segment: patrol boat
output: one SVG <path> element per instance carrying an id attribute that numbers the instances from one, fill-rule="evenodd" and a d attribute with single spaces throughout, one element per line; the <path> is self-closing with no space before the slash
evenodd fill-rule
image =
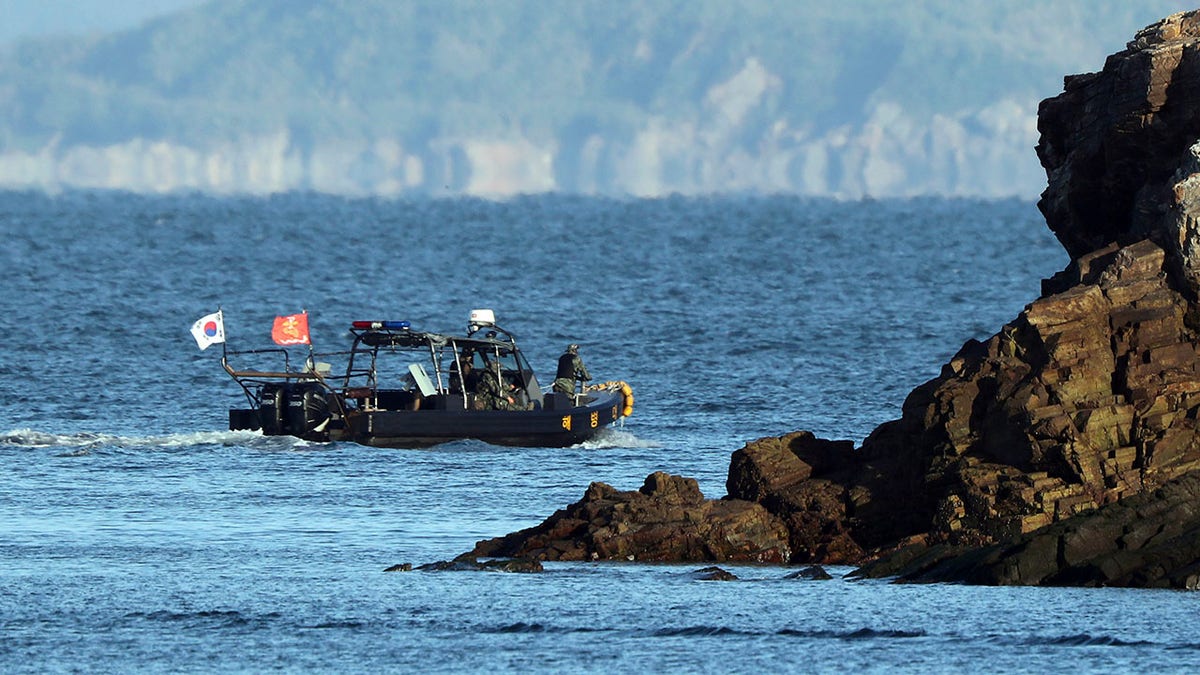
<path id="1" fill-rule="evenodd" d="M 349 351 L 310 355 L 302 366 L 292 367 L 285 349 L 225 351 L 221 364 L 244 391 L 249 407 L 229 410 L 230 430 L 261 430 L 264 435 L 289 435 L 312 441 L 348 441 L 375 447 L 425 447 L 454 440 L 475 439 L 497 445 L 539 447 L 562 447 L 579 444 L 633 412 L 633 393 L 629 385 L 621 380 L 577 387 L 574 394 L 543 392 L 514 335 L 496 324 L 493 310 L 473 310 L 465 336 L 414 330 L 408 321 L 353 321 L 350 330 L 354 337 Z M 489 368 L 498 375 L 506 394 L 502 409 L 492 409 L 476 389 L 478 374 Z M 243 370 L 230 365 L 230 360 L 282 360 L 282 369 Z M 344 362 L 344 373 L 334 375 L 332 362 Z"/>

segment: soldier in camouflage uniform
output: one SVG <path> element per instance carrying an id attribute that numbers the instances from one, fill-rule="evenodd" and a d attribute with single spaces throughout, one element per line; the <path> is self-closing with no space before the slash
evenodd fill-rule
<path id="1" fill-rule="evenodd" d="M 526 409 L 517 402 L 508 390 L 512 387 L 505 384 L 499 374 L 500 364 L 496 362 L 487 365 L 479 379 L 475 400 L 478 408 L 485 410 L 521 410 Z"/>
<path id="2" fill-rule="evenodd" d="M 591 377 L 578 352 L 579 345 L 571 343 L 564 354 L 559 358 L 556 378 L 553 384 L 553 391 L 574 396 L 576 379 L 584 382 L 590 381 Z"/>
<path id="3" fill-rule="evenodd" d="M 450 391 L 455 394 L 464 392 L 473 393 L 478 389 L 479 374 L 473 368 L 473 358 L 470 352 L 464 351 L 461 356 L 450 364 Z"/>

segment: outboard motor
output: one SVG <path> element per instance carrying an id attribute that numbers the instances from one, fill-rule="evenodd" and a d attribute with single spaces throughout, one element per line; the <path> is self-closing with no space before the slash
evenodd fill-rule
<path id="1" fill-rule="evenodd" d="M 321 386 L 313 383 L 295 384 L 287 394 L 286 433 L 308 440 L 328 441 L 327 427 L 330 417 L 328 401 Z"/>
<path id="2" fill-rule="evenodd" d="M 262 385 L 260 392 L 260 421 L 264 435 L 285 435 L 289 433 L 287 411 L 290 385 L 286 383 L 267 383 Z"/>

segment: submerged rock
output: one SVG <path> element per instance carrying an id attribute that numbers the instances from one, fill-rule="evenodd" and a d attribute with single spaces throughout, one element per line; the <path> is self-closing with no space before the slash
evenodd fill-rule
<path id="1" fill-rule="evenodd" d="M 786 575 L 785 579 L 822 580 L 831 580 L 834 578 L 824 568 L 818 565 L 812 565 Z"/>
<path id="2" fill-rule="evenodd" d="M 1038 154 L 1049 180 L 1038 207 L 1072 259 L 1067 268 L 1042 284 L 1042 295 L 987 340 L 967 342 L 935 378 L 908 394 L 900 419 L 879 426 L 859 447 L 801 432 L 750 442 L 731 457 L 725 500 L 705 500 L 692 480 L 656 472 L 639 492 L 621 492 L 596 482 L 582 499 L 535 528 L 478 544 L 473 554 L 564 560 L 752 561 L 864 565 L 861 574 L 966 580 L 971 582 L 1196 586 L 1199 555 L 1191 504 L 1200 459 L 1200 114 L 1200 11 L 1176 14 L 1139 32 L 1124 50 L 1108 58 L 1102 72 L 1065 78 L 1064 93 L 1040 105 Z"/>
<path id="3" fill-rule="evenodd" d="M 415 568 L 421 571 L 491 571 L 525 573 L 532 573 L 543 572 L 544 568 L 540 561 L 532 558 L 513 558 L 495 559 L 480 561 L 475 557 L 467 555 L 461 555 L 450 561 L 441 561 L 425 564 Z"/>
<path id="4" fill-rule="evenodd" d="M 735 581 L 739 578 L 732 573 L 719 567 L 712 566 L 700 569 L 690 573 L 691 578 L 700 581 Z"/>

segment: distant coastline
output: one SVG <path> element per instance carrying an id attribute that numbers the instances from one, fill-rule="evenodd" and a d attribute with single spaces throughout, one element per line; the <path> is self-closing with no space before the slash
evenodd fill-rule
<path id="1" fill-rule="evenodd" d="M 1059 89 L 1063 73 L 1079 73 L 1122 44 L 1128 25 L 1143 25 L 1178 9 L 1175 0 L 1149 0 L 1133 8 L 1113 0 L 1049 3 L 1015 9 L 990 3 L 931 0 L 868 8 L 766 0 L 742 11 L 718 0 L 689 3 L 584 1 L 548 9 L 535 0 L 480 5 L 459 0 L 435 4 L 295 3 L 218 0 L 158 16 L 132 28 L 109 33 L 22 39 L 0 45 L 0 187 L 14 189 L 114 189 L 143 193 L 198 192 L 225 195 L 311 191 L 343 195 L 457 195 L 492 197 L 551 192 L 646 197 L 723 193 L 790 194 L 847 198 L 927 195 L 1034 198 L 1044 185 L 1044 171 L 1029 151 L 1037 142 L 1037 102 Z"/>
<path id="2" fill-rule="evenodd" d="M 57 138 L 35 151 L 0 150 L 0 189 L 112 189 L 143 193 L 198 192 L 229 195 L 270 194 L 301 190 L 353 196 L 422 194 L 497 197 L 552 192 L 651 197 L 732 192 L 793 194 L 847 198 L 931 195 L 995 198 L 1015 196 L 1033 199 L 1044 184 L 1043 172 L 1027 150 L 1037 142 L 1034 105 L 1006 102 L 977 116 L 991 120 L 996 128 L 978 132 L 979 120 L 907 120 L 897 128 L 872 121 L 862 129 L 838 129 L 824 136 L 760 147 L 758 156 L 727 152 L 723 146 L 705 146 L 703 129 L 674 130 L 660 120 L 631 139 L 619 142 L 593 135 L 581 142 L 582 152 L 567 152 L 558 140 L 540 144 L 531 138 L 467 138 L 410 147 L 395 138 L 328 140 L 304 145 L 288 132 L 246 137 L 236 142 L 133 139 L 106 145 L 64 144 Z"/>

